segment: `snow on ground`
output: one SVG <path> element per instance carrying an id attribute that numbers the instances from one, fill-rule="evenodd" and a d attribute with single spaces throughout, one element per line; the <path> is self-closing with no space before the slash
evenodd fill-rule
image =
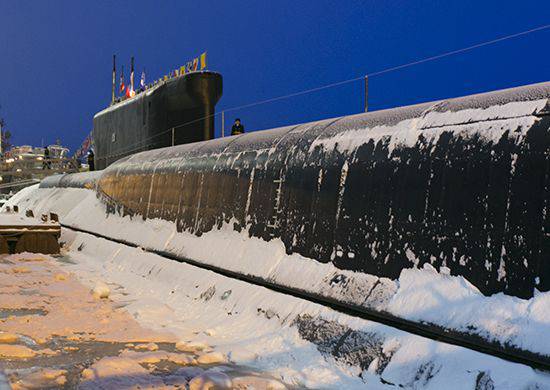
<path id="1" fill-rule="evenodd" d="M 234 364 L 264 372 L 290 386 L 317 388 L 364 388 L 396 388 L 390 383 L 411 388 L 481 388 L 493 386 L 504 389 L 529 388 L 550 388 L 550 377 L 524 366 L 510 363 L 469 350 L 421 338 L 379 324 L 342 315 L 322 306 L 280 294 L 136 249 L 93 237 L 87 234 L 63 231 L 65 262 L 60 263 L 65 273 L 74 274 L 86 285 L 88 294 L 95 289 L 129 312 L 144 327 L 171 334 L 177 339 L 196 346 L 211 346 Z M 35 187 L 24 191 L 11 200 L 23 209 L 32 208 L 36 214 L 52 210 L 60 215 L 62 222 L 151 246 L 170 250 L 208 262 L 220 257 L 226 267 L 246 267 L 251 273 L 264 271 L 267 264 L 272 275 L 280 275 L 280 281 L 315 287 L 315 277 L 330 277 L 334 272 L 330 265 L 321 265 L 309 259 L 285 255 L 279 242 L 266 243 L 226 229 L 203 235 L 200 240 L 193 236 L 176 233 L 172 224 L 164 221 L 148 221 L 108 216 L 92 191 L 69 188 L 44 190 Z M 410 318 L 425 318 L 459 324 L 464 320 L 481 322 L 495 316 L 486 312 L 489 304 L 506 319 L 525 309 L 541 320 L 545 305 L 544 299 L 536 302 L 514 300 L 502 295 L 485 298 L 463 279 L 439 273 L 429 269 L 404 271 L 395 287 L 394 294 L 382 301 L 387 309 Z M 116 369 L 117 362 L 138 368 L 123 353 L 119 360 L 98 362 L 100 372 Z M 461 302 L 462 308 L 467 301 L 480 317 L 476 319 L 453 311 L 453 302 Z M 518 328 L 525 340 L 534 340 L 537 329 L 533 325 L 531 334 Z M 509 327 L 505 321 L 497 325 L 508 332 Z M 419 300 L 424 302 L 421 308 L 413 305 Z M 160 356 L 154 355 L 142 358 L 156 360 Z M 538 335 L 539 345 L 546 342 Z M 293 267 L 284 266 L 291 260 Z M 105 283 L 110 291 L 105 295 Z M 13 326 L 6 331 L 18 331 Z M 22 300 L 30 308 L 30 301 Z"/>
<path id="2" fill-rule="evenodd" d="M 72 272 L 91 288 L 99 281 L 121 288 L 112 290 L 111 299 L 116 303 L 125 303 L 125 309 L 145 327 L 172 333 L 189 344 L 197 346 L 210 345 L 220 354 L 208 357 L 214 359 L 225 355 L 232 363 L 262 372 L 289 386 L 315 388 L 394 388 L 397 384 L 407 388 L 448 389 L 476 388 L 485 389 L 550 388 L 550 377 L 525 366 L 511 363 L 479 353 L 416 336 L 376 323 L 347 316 L 322 306 L 255 286 L 186 264 L 176 262 L 142 250 L 121 245 L 83 233 L 64 231 L 63 236 L 65 256 L 72 261 L 62 264 L 66 272 Z M 343 333 L 361 337 L 366 345 L 351 343 L 351 349 L 346 349 L 348 340 L 339 332 L 328 334 L 335 329 L 346 329 Z M 334 356 L 333 341 L 341 343 L 339 356 Z M 355 358 L 371 361 L 363 370 Z"/>
<path id="3" fill-rule="evenodd" d="M 45 344 L 54 336 L 68 338 L 74 341 L 92 339 L 103 342 L 140 342 L 147 334 L 146 339 L 152 342 L 175 342 L 174 337 L 165 333 L 144 331 L 126 312 L 114 310 L 110 302 L 94 298 L 93 294 L 73 277 L 54 266 L 51 256 L 32 254 L 5 255 L 0 264 L 0 315 L 2 319 L 1 328 L 4 335 L 23 334 L 41 344 Z M 17 345 L 1 344 L 0 355 L 5 347 L 23 347 Z M 24 347 L 28 351 L 34 355 L 35 351 Z M 6 316 L 1 316 L 1 312 L 6 312 Z"/>
<path id="4" fill-rule="evenodd" d="M 190 389 L 204 389 L 205 383 L 219 383 L 223 389 L 232 387 L 234 382 L 246 386 L 253 383 L 265 384 L 264 388 L 285 389 L 282 383 L 255 371 L 229 363 L 226 355 L 205 344 L 190 344 L 178 340 L 174 334 L 157 325 L 156 331 L 141 325 L 123 307 L 126 303 L 107 299 L 112 289 L 120 297 L 125 297 L 121 287 L 97 281 L 93 287 L 87 287 L 63 266 L 70 258 L 26 253 L 0 256 L 0 389 L 82 388 L 87 389 L 155 388 L 170 389 L 184 388 L 188 384 Z M 102 294 L 96 294 L 99 285 Z"/>
<path id="5" fill-rule="evenodd" d="M 550 308 L 550 292 L 538 293 L 529 301 L 501 294 L 486 297 L 461 276 L 449 276 L 444 267 L 440 273 L 428 265 L 421 269 L 404 269 L 397 281 L 349 271 L 338 270 L 330 264 L 323 264 L 296 254 L 286 255 L 283 243 L 279 240 L 266 241 L 249 237 L 247 231 L 235 232 L 228 223 L 220 229 L 206 233 L 199 237 L 185 232 L 177 233 L 173 223 L 157 219 L 144 221 L 141 217 L 132 218 L 106 214 L 104 205 L 98 200 L 94 191 L 74 188 L 39 188 L 35 186 L 26 189 L 15 195 L 7 204 L 18 204 L 22 210 L 30 208 L 37 214 L 52 211 L 58 213 L 63 223 L 72 226 L 132 242 L 142 247 L 166 251 L 184 257 L 229 270 L 261 277 L 276 283 L 297 288 L 384 311 L 406 319 L 428 322 L 465 332 L 472 332 L 489 339 L 545 355 L 550 355 L 550 338 L 540 337 L 550 329 L 550 317 L 546 314 Z"/>

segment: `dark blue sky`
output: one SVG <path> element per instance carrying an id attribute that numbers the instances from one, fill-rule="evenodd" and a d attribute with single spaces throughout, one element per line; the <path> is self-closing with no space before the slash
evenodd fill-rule
<path id="1" fill-rule="evenodd" d="M 143 66 L 147 69 L 149 79 L 159 77 L 207 49 L 210 70 L 219 71 L 224 77 L 224 95 L 218 106 L 218 110 L 336 82 L 550 23 L 550 1 L 509 0 L 491 1 L 412 1 L 398 0 L 346 1 L 299 0 L 257 1 L 26 1 L 0 0 L 0 116 L 4 116 L 17 144 L 49 144 L 59 138 L 74 151 L 91 128 L 93 114 L 106 106 L 110 98 L 112 53 L 128 69 L 130 56 L 136 56 L 137 80 Z M 372 78 L 370 82 L 370 106 L 373 110 L 550 80 L 550 29 L 458 55 Z M 227 126 L 235 115 L 242 118 L 248 131 L 360 112 L 363 105 L 363 85 L 359 82 L 312 94 L 243 110 L 228 115 Z"/>

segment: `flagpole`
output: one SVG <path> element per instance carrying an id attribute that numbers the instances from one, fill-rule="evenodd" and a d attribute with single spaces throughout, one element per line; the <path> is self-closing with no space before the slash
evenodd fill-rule
<path id="1" fill-rule="evenodd" d="M 220 113 L 222 114 L 221 117 L 222 126 L 221 127 L 221 136 L 222 138 L 226 135 L 224 135 L 225 131 L 225 112 L 223 111 Z"/>
<path id="2" fill-rule="evenodd" d="M 113 55 L 113 61 L 112 80 L 112 104 L 114 104 L 115 100 L 115 96 L 116 78 L 116 55 Z"/>
<path id="3" fill-rule="evenodd" d="M 368 112 L 368 76 L 365 76 L 364 79 L 364 100 L 365 98 L 364 112 Z"/>
<path id="4" fill-rule="evenodd" d="M 135 90 L 134 89 L 134 58 L 132 55 L 131 60 L 131 72 L 130 79 L 131 91 Z"/>
<path id="5" fill-rule="evenodd" d="M 119 90 L 119 95 L 124 93 L 124 67 L 122 64 L 121 69 L 120 83 Z"/>

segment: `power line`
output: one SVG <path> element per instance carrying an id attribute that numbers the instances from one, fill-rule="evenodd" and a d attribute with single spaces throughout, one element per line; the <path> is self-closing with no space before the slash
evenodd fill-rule
<path id="1" fill-rule="evenodd" d="M 318 87 L 297 92 L 281 96 L 263 100 L 239 106 L 233 107 L 223 110 L 224 111 L 232 111 L 244 108 L 248 108 L 253 106 L 272 102 L 318 91 L 343 85 L 361 80 L 363 80 L 365 76 L 370 77 L 376 76 L 402 69 L 427 62 L 465 52 L 478 48 L 517 37 L 525 35 L 550 28 L 550 24 L 528 30 L 487 41 L 463 48 L 443 53 L 433 56 L 411 62 L 388 68 L 350 79 L 325 85 Z"/>
<path id="2" fill-rule="evenodd" d="M 528 30 L 487 41 L 463 48 L 447 52 L 405 64 L 400 65 L 375 72 L 369 74 L 366 76 L 376 76 L 397 70 L 420 64 L 434 60 L 457 54 L 469 51 L 478 48 L 521 36 L 529 34 L 535 32 L 544 30 L 550 28 L 550 24 Z"/>

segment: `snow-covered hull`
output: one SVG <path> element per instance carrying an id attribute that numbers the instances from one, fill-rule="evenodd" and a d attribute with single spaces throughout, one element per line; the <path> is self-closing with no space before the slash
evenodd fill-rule
<path id="1" fill-rule="evenodd" d="M 316 122 L 227 138 L 145 152 L 122 159 L 95 176 L 69 175 L 45 180 L 33 195 L 13 199 L 23 207 L 60 212 L 61 221 L 68 225 L 267 282 L 389 316 L 471 335 L 475 341 L 505 345 L 509 348 L 530 351 L 549 363 L 550 343 L 540 342 L 539 331 L 549 325 L 547 315 L 550 285 L 550 268 L 546 263 L 550 250 L 547 204 L 550 199 L 550 117 L 549 112 L 550 82 L 508 90 Z"/>
<path id="2" fill-rule="evenodd" d="M 403 269 L 430 264 L 436 268 L 447 267 L 452 275 L 461 275 L 487 295 L 499 292 L 525 298 L 532 297 L 535 289 L 546 291 L 550 289 L 550 267 L 545 266 L 550 254 L 550 222 L 546 213 L 550 181 L 549 171 L 550 119 L 548 108 L 550 84 L 539 84 L 516 89 L 281 128 L 268 131 L 138 154 L 117 163 L 105 171 L 98 182 L 98 191 L 125 213 L 139 215 L 146 219 L 159 218 L 176 223 L 178 230 L 200 235 L 233 220 L 236 230 L 248 229 L 250 235 L 268 241 L 278 237 L 283 241 L 287 253 L 294 253 L 348 270 L 396 279 Z"/>

